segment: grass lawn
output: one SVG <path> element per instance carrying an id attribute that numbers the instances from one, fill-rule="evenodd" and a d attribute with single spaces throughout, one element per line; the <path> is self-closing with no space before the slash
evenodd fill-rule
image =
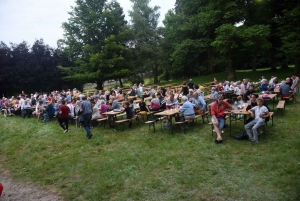
<path id="1" fill-rule="evenodd" d="M 266 138 L 259 137 L 259 144 L 252 144 L 246 141 L 237 141 L 230 137 L 226 128 L 223 143 L 218 145 L 214 143 L 215 136 L 211 137 L 211 127 L 206 123 L 199 122 L 194 126 L 189 128 L 187 134 L 183 134 L 180 130 L 175 130 L 173 135 L 168 132 L 155 132 L 149 131 L 147 125 L 135 125 L 130 129 L 116 132 L 109 128 L 97 127 L 92 129 L 94 136 L 90 141 L 86 139 L 84 130 L 71 125 L 69 133 L 65 134 L 56 121 L 46 123 L 36 122 L 35 118 L 6 117 L 0 116 L 0 172 L 9 171 L 12 177 L 55 191 L 63 196 L 64 200 L 273 200 L 300 200 L 300 142 L 299 121 L 300 99 L 297 104 L 289 103 L 286 108 L 283 119 L 280 114 L 275 114 L 274 125 L 268 124 Z M 256 80 L 263 75 L 269 77 L 269 72 L 258 73 L 254 75 L 248 72 L 238 72 L 238 76 L 249 77 Z M 211 80 L 215 76 L 220 80 L 223 75 L 214 75 L 206 77 L 194 78 L 195 82 L 203 83 Z M 243 125 L 239 123 L 233 123 L 233 134 L 243 132 Z M 292 68 L 290 72 L 279 72 L 271 73 L 279 76 L 280 80 L 291 74 Z"/>

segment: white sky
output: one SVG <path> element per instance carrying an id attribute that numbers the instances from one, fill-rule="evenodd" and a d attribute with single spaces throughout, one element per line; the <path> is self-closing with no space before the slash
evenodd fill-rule
<path id="1" fill-rule="evenodd" d="M 67 22 L 69 17 L 68 12 L 71 10 L 69 6 L 75 6 L 75 0 L 0 0 L 0 41 L 4 41 L 8 46 L 10 42 L 16 43 L 20 43 L 25 40 L 31 45 L 37 39 L 43 38 L 45 43 L 55 48 L 57 40 L 63 38 L 63 30 L 61 26 L 63 22 Z M 163 20 L 165 15 L 168 10 L 174 8 L 175 0 L 151 0 L 150 6 L 156 5 L 160 7 L 160 22 Z M 123 8 L 127 20 L 129 21 L 128 11 L 131 10 L 131 2 L 128 0 L 117 0 Z M 160 23 L 161 27 L 162 23 Z"/>

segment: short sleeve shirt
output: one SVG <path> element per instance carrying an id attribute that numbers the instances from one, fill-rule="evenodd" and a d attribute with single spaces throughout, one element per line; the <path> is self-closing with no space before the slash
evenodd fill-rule
<path id="1" fill-rule="evenodd" d="M 251 109 L 254 111 L 255 115 L 255 119 L 263 119 L 258 116 L 263 113 L 268 112 L 268 111 L 267 107 L 263 106 L 259 107 L 260 106 L 256 106 Z"/>

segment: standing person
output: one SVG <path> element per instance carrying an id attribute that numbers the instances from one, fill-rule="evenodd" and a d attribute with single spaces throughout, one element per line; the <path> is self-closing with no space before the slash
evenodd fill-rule
<path id="1" fill-rule="evenodd" d="M 228 109 L 232 110 L 232 106 L 228 103 L 229 102 L 223 101 L 223 96 L 221 95 L 219 95 L 217 101 L 216 101 L 211 104 L 211 108 L 212 122 L 215 130 L 217 134 L 217 139 L 214 141 L 217 143 L 222 143 L 223 141 L 221 134 L 223 128 L 225 123 L 225 116 L 224 112 Z"/>
<path id="2" fill-rule="evenodd" d="M 299 76 L 298 78 L 296 74 L 293 74 L 292 77 L 293 79 L 293 83 L 291 87 L 291 90 L 293 90 L 293 102 L 296 103 L 296 96 L 298 92 L 299 88 L 298 86 L 299 82 Z"/>
<path id="3" fill-rule="evenodd" d="M 89 139 L 93 136 L 90 130 L 90 126 L 92 117 L 92 105 L 90 101 L 88 101 L 86 96 L 83 96 L 82 99 L 83 100 L 80 105 L 80 111 L 82 112 L 84 121 L 84 129 L 85 129 L 87 134 L 87 138 Z"/>
<path id="4" fill-rule="evenodd" d="M 59 119 L 58 117 L 59 125 L 63 128 L 64 132 L 64 133 L 68 132 L 69 115 L 71 111 L 70 112 L 70 108 L 64 103 L 66 103 L 65 100 L 62 100 L 62 104 L 59 108 Z"/>
<path id="5" fill-rule="evenodd" d="M 192 80 L 193 79 L 190 79 L 187 85 L 188 85 L 189 89 L 194 89 L 194 84 Z"/>

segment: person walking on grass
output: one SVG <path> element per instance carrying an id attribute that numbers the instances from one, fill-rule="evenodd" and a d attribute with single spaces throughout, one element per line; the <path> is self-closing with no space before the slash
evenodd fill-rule
<path id="1" fill-rule="evenodd" d="M 63 128 L 64 132 L 64 133 L 68 132 L 69 115 L 71 111 L 70 110 L 70 109 L 66 104 L 65 100 L 62 100 L 62 104 L 59 108 L 59 119 L 58 117 L 59 125 Z"/>
<path id="2" fill-rule="evenodd" d="M 83 100 L 80 105 L 80 112 L 82 113 L 84 121 L 83 124 L 84 122 L 84 128 L 86 131 L 88 140 L 89 138 L 90 140 L 92 136 L 93 136 L 90 130 L 90 126 L 92 117 L 92 105 L 90 101 L 88 101 L 86 96 L 83 96 L 82 99 Z"/>

